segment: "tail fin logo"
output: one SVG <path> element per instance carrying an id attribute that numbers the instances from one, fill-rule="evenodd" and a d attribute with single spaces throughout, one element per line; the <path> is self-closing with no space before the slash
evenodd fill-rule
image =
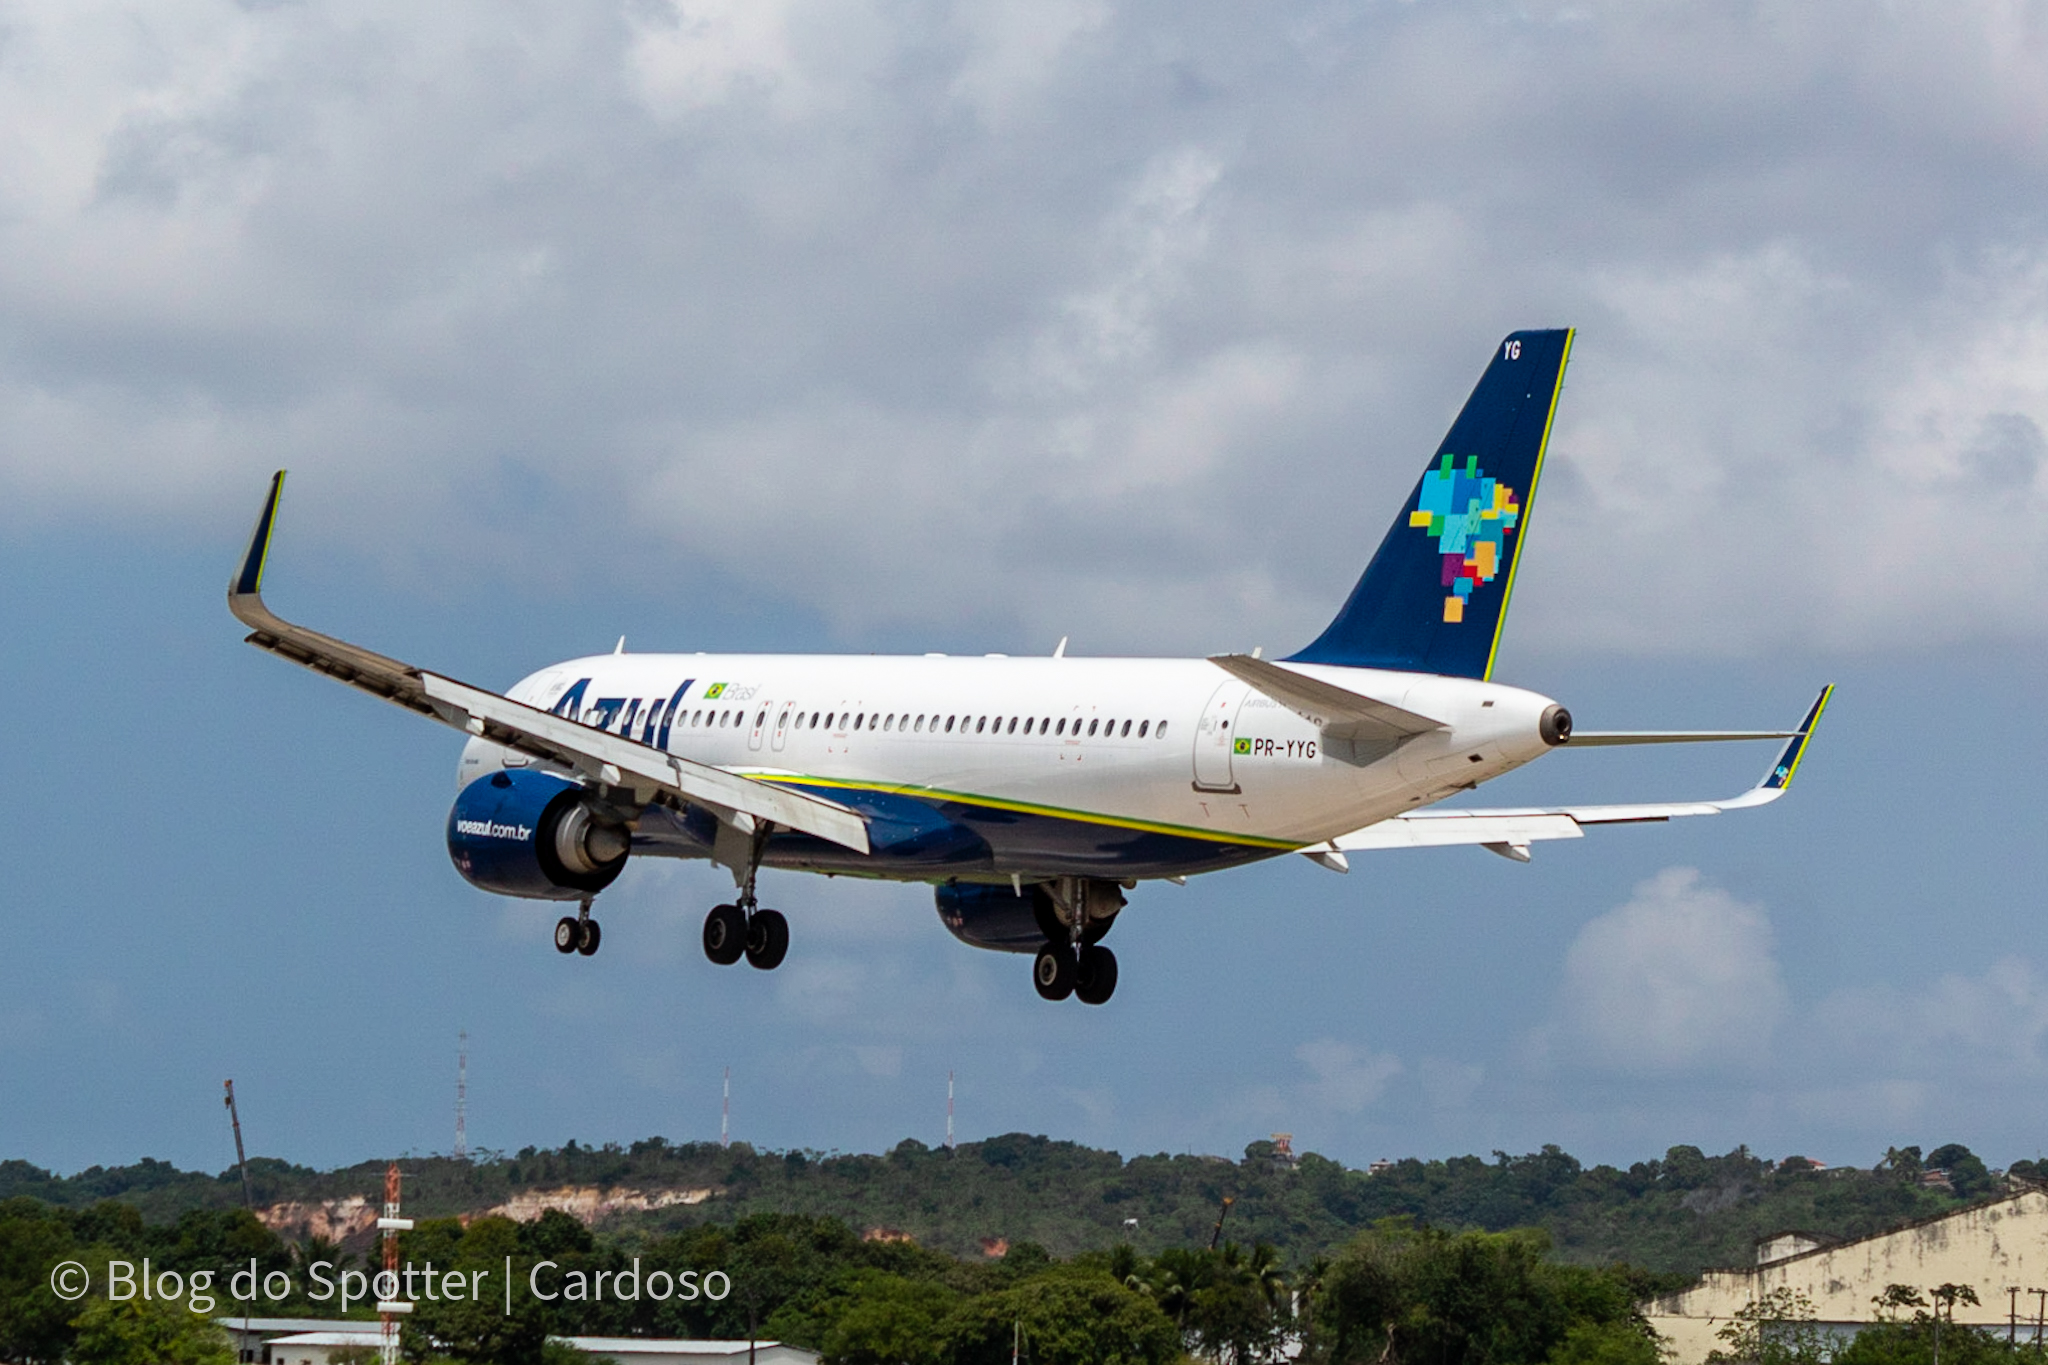
<path id="1" fill-rule="evenodd" d="M 1506 560 L 1505 536 L 1517 528 L 1522 509 L 1513 490 L 1480 472 L 1476 455 L 1465 457 L 1461 464 L 1451 453 L 1444 453 L 1438 466 L 1424 473 L 1415 510 L 1410 513 L 1409 524 L 1435 538 L 1442 561 L 1442 586 L 1447 589 L 1442 618 L 1445 623 L 1462 623 L 1466 604 L 1476 584 L 1493 582 Z"/>

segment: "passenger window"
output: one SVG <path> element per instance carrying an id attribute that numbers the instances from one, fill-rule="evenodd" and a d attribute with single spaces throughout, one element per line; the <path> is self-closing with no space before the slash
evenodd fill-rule
<path id="1" fill-rule="evenodd" d="M 1156 728 L 1154 737 L 1164 739 L 1167 729 L 1167 721 L 1162 720 Z"/>
<path id="2" fill-rule="evenodd" d="M 790 712 L 786 710 L 778 719 L 778 729 L 782 729 L 787 727 L 790 720 Z"/>
<path id="3" fill-rule="evenodd" d="M 1149 726 L 1149 721 L 1140 721 L 1138 729 L 1138 736 L 1141 738 L 1145 737 Z"/>
<path id="4" fill-rule="evenodd" d="M 986 727 L 986 717 L 982 717 L 976 724 L 976 733 L 982 733 Z"/>
<path id="5" fill-rule="evenodd" d="M 1015 734 L 1019 719 L 1014 717 L 1009 719 L 1007 733 Z"/>
<path id="6" fill-rule="evenodd" d="M 894 727 L 894 717 L 893 714 L 884 718 L 883 728 L 886 733 L 892 731 Z"/>
<path id="7" fill-rule="evenodd" d="M 753 728 L 759 729 L 764 725 L 766 717 L 766 711 L 764 707 L 758 714 Z"/>
<path id="8" fill-rule="evenodd" d="M 1127 719 L 1122 722 L 1120 737 L 1129 737 L 1131 729 L 1131 721 Z"/>
<path id="9" fill-rule="evenodd" d="M 1065 718 L 1061 718 L 1056 722 L 1055 731 L 1055 735 L 1064 735 L 1066 726 Z"/>
<path id="10" fill-rule="evenodd" d="M 955 725 L 956 717 L 948 715 L 946 726 L 946 732 L 951 734 Z"/>
<path id="11" fill-rule="evenodd" d="M 915 733 L 922 733 L 924 726 L 924 716 L 920 714 L 916 717 L 915 726 Z"/>
<path id="12" fill-rule="evenodd" d="M 859 713 L 854 718 L 852 728 L 857 731 L 861 729 L 864 718 L 864 713 Z"/>
<path id="13" fill-rule="evenodd" d="M 1088 733 L 1091 737 L 1095 735 L 1097 730 L 1097 721 L 1091 719 L 1088 728 Z"/>

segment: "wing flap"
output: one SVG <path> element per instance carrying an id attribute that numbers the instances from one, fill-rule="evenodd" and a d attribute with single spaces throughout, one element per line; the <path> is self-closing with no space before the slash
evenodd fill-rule
<path id="1" fill-rule="evenodd" d="M 624 786 L 631 778 L 697 804 L 745 814 L 864 853 L 870 851 L 865 822 L 857 813 L 833 802 L 694 762 L 432 673 L 420 673 L 424 695 L 448 708 L 443 720 L 536 757 L 570 766 L 591 779 Z M 481 722 L 480 731 L 467 722 Z"/>

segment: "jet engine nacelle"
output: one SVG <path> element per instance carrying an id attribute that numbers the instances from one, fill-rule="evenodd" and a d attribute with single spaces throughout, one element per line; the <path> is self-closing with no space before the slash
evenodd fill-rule
<path id="1" fill-rule="evenodd" d="M 1020 896 L 1009 885 L 996 886 L 954 883 L 936 887 L 937 909 L 943 924 L 957 939 L 972 946 L 998 951 L 1035 954 L 1049 939 L 1065 940 L 1066 932 L 1061 928 L 1047 892 L 1039 886 L 1025 886 Z"/>
<path id="2" fill-rule="evenodd" d="M 603 814 L 583 788 L 560 777 L 525 769 L 500 771 L 470 783 L 460 793 L 450 813 L 446 837 L 452 862 L 470 884 L 497 894 L 536 899 L 579 900 L 603 890 L 621 874 L 630 852 L 630 834 L 623 825 Z"/>

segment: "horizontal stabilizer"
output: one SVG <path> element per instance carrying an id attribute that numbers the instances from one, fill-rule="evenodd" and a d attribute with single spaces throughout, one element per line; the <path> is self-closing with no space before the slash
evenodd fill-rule
<path id="1" fill-rule="evenodd" d="M 811 835 L 864 854 L 870 849 L 863 817 L 838 803 L 741 776 L 551 714 L 284 621 L 266 607 L 259 589 L 285 473 L 277 472 L 248 549 L 227 593 L 230 610 L 252 631 L 247 642 L 391 702 L 542 761 L 557 764 L 609 785 L 642 789 L 644 798 L 706 806 L 728 823 L 758 820 Z"/>
<path id="2" fill-rule="evenodd" d="M 1748 791 L 1721 801 L 1476 809 L 1424 809 L 1399 815 L 1298 851 L 1328 866 L 1332 855 L 1379 849 L 1478 845 L 1518 861 L 1527 861 L 1529 844 L 1542 840 L 1582 837 L 1587 826 L 1665 822 L 1678 818 L 1708 815 L 1769 804 L 1784 794 L 1796 772 L 1809 739 L 1832 696 L 1833 686 L 1824 687 L 1797 730 L 1785 733 L 1791 739 L 1761 780 Z M 1777 738 L 1772 732 L 1702 733 L 1687 738 Z"/>
<path id="3" fill-rule="evenodd" d="M 1562 742 L 1569 747 L 1595 747 L 1783 739 L 1793 738 L 1802 732 L 1794 731 L 1655 731 L 1633 732 L 1575 732 Z"/>
<path id="4" fill-rule="evenodd" d="M 1273 663 L 1245 655 L 1212 656 L 1209 661 L 1300 715 L 1327 737 L 1345 739 L 1372 739 L 1398 742 L 1412 736 L 1446 728 L 1439 721 L 1320 680 Z"/>

